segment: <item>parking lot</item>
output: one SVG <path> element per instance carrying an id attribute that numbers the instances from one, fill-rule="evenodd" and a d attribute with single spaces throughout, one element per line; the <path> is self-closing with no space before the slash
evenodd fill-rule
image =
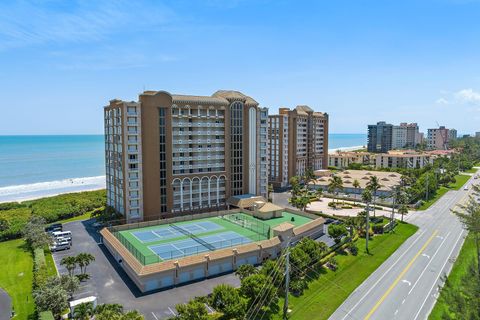
<path id="1" fill-rule="evenodd" d="M 222 282 L 237 286 L 241 285 L 239 279 L 233 274 L 225 275 L 145 295 L 141 294 L 133 283 L 118 265 L 114 259 L 100 242 L 100 237 L 96 229 L 92 226 L 93 220 L 70 222 L 63 225 L 63 231 L 72 231 L 72 249 L 53 253 L 53 257 L 59 273 L 66 274 L 67 270 L 59 263 L 64 256 L 73 256 L 83 252 L 91 253 L 96 260 L 89 265 L 87 269 L 90 279 L 81 284 L 81 288 L 74 297 L 76 299 L 91 296 L 96 296 L 99 303 L 118 303 L 123 305 L 125 310 L 137 309 L 148 319 L 157 320 L 174 316 L 175 305 L 186 302 L 196 296 L 203 296 L 211 293 L 214 287 Z"/>

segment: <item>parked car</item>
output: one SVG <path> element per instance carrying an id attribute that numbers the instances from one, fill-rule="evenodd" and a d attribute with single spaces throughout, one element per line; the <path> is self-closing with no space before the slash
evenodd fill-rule
<path id="1" fill-rule="evenodd" d="M 467 185 L 466 187 L 465 185 L 464 190 L 469 190 Z"/>
<path id="2" fill-rule="evenodd" d="M 59 242 L 58 243 L 67 241 L 68 242 L 69 242 L 71 246 L 72 244 L 72 238 L 70 237 L 57 237 L 56 239 L 55 237 L 55 242 Z"/>
<path id="3" fill-rule="evenodd" d="M 71 246 L 69 241 L 63 241 L 61 242 L 55 242 L 50 248 L 51 251 L 54 252 L 60 251 L 63 250 L 68 250 L 72 247 Z"/>
<path id="4" fill-rule="evenodd" d="M 45 230 L 45 232 L 51 233 L 61 231 L 63 231 L 63 227 L 61 223 L 57 223 L 46 227 Z"/>

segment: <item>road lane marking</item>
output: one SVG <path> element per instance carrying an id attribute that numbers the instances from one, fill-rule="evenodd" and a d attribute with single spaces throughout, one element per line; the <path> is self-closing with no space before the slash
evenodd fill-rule
<path id="1" fill-rule="evenodd" d="M 176 313 L 169 307 L 168 306 L 169 311 L 173 314 L 172 315 L 176 316 Z"/>
<path id="2" fill-rule="evenodd" d="M 437 249 L 434 253 L 431 260 L 429 262 L 425 267 L 416 281 L 413 286 L 408 293 L 408 295 L 411 293 L 416 286 L 419 281 L 420 280 L 430 264 L 431 264 L 437 254 L 444 243 L 451 233 L 452 232 L 448 232 L 448 233 Z"/>
<path id="3" fill-rule="evenodd" d="M 418 236 L 412 243 L 393 264 L 389 267 L 385 273 L 383 273 L 381 277 L 376 281 L 374 285 L 370 287 L 368 291 L 365 294 L 346 314 L 342 320 L 345 320 L 350 314 L 369 294 L 378 284 L 389 272 L 403 257 L 415 244 L 421 237 L 424 234 L 425 230 L 424 232 L 423 230 L 419 232 Z"/>
<path id="4" fill-rule="evenodd" d="M 411 282 L 405 279 L 403 279 L 402 282 L 408 284 L 408 286 L 411 286 Z"/>
<path id="5" fill-rule="evenodd" d="M 435 230 L 431 237 L 428 239 L 422 247 L 410 261 L 408 264 L 390 286 L 384 294 L 377 302 L 364 319 L 364 320 L 368 320 L 378 308 L 387 297 L 394 288 L 405 274 L 411 267 L 415 261 L 430 243 L 435 237 L 437 235 L 438 231 L 439 230 Z"/>
<path id="6" fill-rule="evenodd" d="M 156 316 L 154 312 L 151 312 L 153 316 L 156 320 L 159 320 L 157 316 Z"/>
<path id="7" fill-rule="evenodd" d="M 443 273 L 442 270 L 444 270 L 445 267 L 447 263 L 450 259 L 446 259 L 446 260 L 436 278 L 431 288 L 426 296 L 425 300 L 423 302 L 414 318 L 414 320 L 416 320 L 418 317 L 426 302 L 430 296 L 430 294 L 433 289 L 436 285 L 438 280 Z M 462 238 L 464 230 L 462 228 L 462 230 L 453 247 L 448 256 L 449 257 L 450 257 L 457 245 L 459 240 Z"/>
<path id="8" fill-rule="evenodd" d="M 405 302 L 405 299 L 402 300 L 402 306 Z"/>
<path id="9" fill-rule="evenodd" d="M 424 253 L 421 255 L 425 257 L 428 259 L 430 259 L 430 256 Z M 442 237 L 442 239 L 443 239 L 443 238 Z"/>

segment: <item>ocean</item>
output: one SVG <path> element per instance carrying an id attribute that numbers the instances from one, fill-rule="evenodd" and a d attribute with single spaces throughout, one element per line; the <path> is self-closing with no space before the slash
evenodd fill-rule
<path id="1" fill-rule="evenodd" d="M 103 135 L 69 135 L 29 136 L 0 136 L 0 202 L 16 200 L 23 200 L 37 197 L 62 193 L 101 188 L 105 186 L 104 142 Z M 329 134 L 329 148 L 333 149 L 357 146 L 362 146 L 366 144 L 366 134 Z"/>

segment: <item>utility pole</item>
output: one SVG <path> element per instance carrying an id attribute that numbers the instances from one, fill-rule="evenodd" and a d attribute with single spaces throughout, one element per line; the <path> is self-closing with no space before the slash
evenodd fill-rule
<path id="1" fill-rule="evenodd" d="M 429 176 L 427 172 L 426 177 L 426 193 L 425 198 L 426 196 L 426 201 L 428 201 L 429 181 Z"/>
<path id="2" fill-rule="evenodd" d="M 369 238 L 369 231 L 370 217 L 369 218 L 370 205 L 369 207 L 370 203 L 368 202 L 367 201 L 366 214 L 366 250 L 368 254 L 369 252 L 368 246 Z"/>
<path id="3" fill-rule="evenodd" d="M 287 249 L 285 265 L 285 299 L 283 311 L 283 320 L 287 320 L 288 316 L 289 290 L 290 274 L 289 276 L 290 269 L 290 264 L 289 259 L 290 253 L 289 246 L 290 248 L 290 244 L 288 241 L 287 245 Z"/>

